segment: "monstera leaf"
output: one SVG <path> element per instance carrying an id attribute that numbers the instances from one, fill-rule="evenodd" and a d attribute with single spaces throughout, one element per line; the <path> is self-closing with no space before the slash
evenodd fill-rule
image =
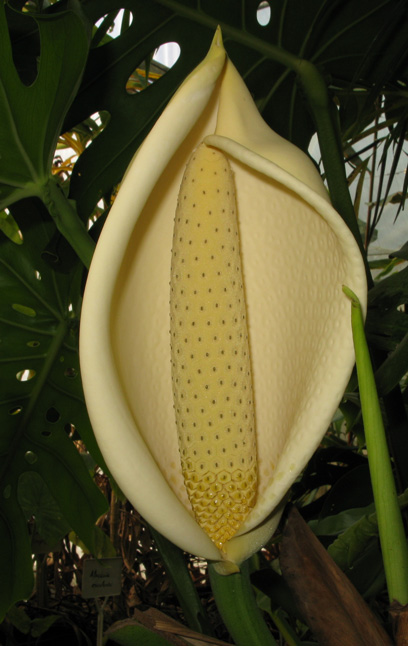
<path id="1" fill-rule="evenodd" d="M 51 164 L 64 116 L 76 92 L 86 58 L 88 45 L 85 29 L 80 18 L 74 12 L 64 12 L 54 15 L 36 16 L 35 20 L 21 13 L 9 10 L 1 2 L 0 7 L 0 210 L 9 204 L 29 195 L 40 195 L 51 171 Z M 22 47 L 12 46 L 6 14 L 14 26 L 14 35 L 29 34 L 29 46 L 22 61 L 20 55 Z M 27 59 L 35 66 L 33 78 L 27 78 Z M 33 38 L 37 28 L 40 38 Z"/>
<path id="2" fill-rule="evenodd" d="M 70 437 L 79 432 L 100 463 L 103 463 L 95 444 L 83 400 L 77 353 L 79 299 L 82 272 L 76 263 L 67 274 L 57 273 L 45 263 L 42 252 L 48 247 L 55 230 L 53 224 L 38 206 L 27 199 L 16 210 L 23 244 L 17 245 L 0 232 L 0 362 L 1 366 L 0 377 L 0 580 L 0 610 L 3 614 L 10 603 L 31 593 L 32 583 L 31 551 L 26 520 L 29 512 L 24 491 L 28 473 L 36 472 L 49 489 L 65 520 L 76 532 L 92 552 L 95 546 L 95 520 L 105 511 L 106 501 L 90 476 L 84 462 Z M 34 499 L 32 513 L 34 517 L 36 508 Z M 23 510 L 18 503 L 25 499 Z"/>
<path id="3" fill-rule="evenodd" d="M 110 115 L 109 124 L 79 159 L 73 174 L 71 196 L 76 200 L 83 219 L 88 217 L 99 199 L 110 192 L 114 184 L 119 182 L 132 156 L 153 125 L 180 83 L 204 56 L 217 25 L 221 25 L 226 49 L 251 92 L 263 117 L 274 130 L 306 151 L 316 128 L 303 94 L 307 62 L 312 63 L 323 75 L 340 110 L 333 109 L 333 120 L 340 116 L 343 129 L 350 130 L 367 117 L 367 105 L 371 116 L 373 102 L 386 77 L 388 85 L 400 75 L 406 77 L 405 60 L 407 19 L 406 3 L 389 0 L 334 1 L 320 0 L 286 1 L 270 0 L 271 18 L 265 27 L 257 21 L 258 0 L 205 0 L 200 2 L 188 0 L 87 0 L 82 8 L 93 24 L 104 15 L 125 8 L 132 13 L 133 22 L 120 36 L 102 45 L 91 48 L 82 84 L 65 122 L 65 129 L 70 128 L 97 111 L 107 111 Z M 164 76 L 141 92 L 132 95 L 126 92 L 126 81 L 134 70 L 158 47 L 167 42 L 177 42 L 181 49 L 178 61 Z M 353 95 L 353 87 L 361 90 Z"/>

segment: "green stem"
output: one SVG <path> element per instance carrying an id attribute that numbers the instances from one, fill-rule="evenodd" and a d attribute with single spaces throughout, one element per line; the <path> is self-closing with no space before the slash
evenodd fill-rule
<path id="1" fill-rule="evenodd" d="M 240 572 L 227 575 L 218 574 L 215 564 L 209 564 L 208 568 L 212 589 L 217 606 L 224 623 L 237 646 L 276 646 L 276 642 L 265 622 L 261 612 L 256 603 L 252 587 L 250 582 L 248 564 L 243 563 Z"/>
<path id="2" fill-rule="evenodd" d="M 71 203 L 65 195 L 58 181 L 54 178 L 50 177 L 44 186 L 41 193 L 41 198 L 48 210 L 61 234 L 65 237 L 85 266 L 89 268 L 95 247 L 95 243 L 87 232 L 85 227 Z"/>
<path id="3" fill-rule="evenodd" d="M 300 639 L 285 619 L 281 610 L 277 609 L 278 610 L 271 610 L 270 613 L 271 618 L 278 629 L 282 637 L 285 641 L 286 646 L 300 646 L 302 643 Z"/>
<path id="4" fill-rule="evenodd" d="M 182 609 L 189 627 L 199 633 L 213 636 L 213 632 L 210 621 L 206 614 L 197 591 L 187 567 L 182 550 L 169 541 L 149 525 L 149 530 L 157 546 L 164 565 Z"/>
<path id="5" fill-rule="evenodd" d="M 359 301 L 356 295 L 348 287 L 343 287 L 343 291 L 351 301 L 352 307 L 352 323 L 353 337 L 355 349 L 358 380 L 368 459 L 378 523 L 379 535 L 390 602 L 396 601 L 403 605 L 408 604 L 408 548 L 396 490 L 383 422 L 369 352 L 365 336 L 363 318 Z"/>

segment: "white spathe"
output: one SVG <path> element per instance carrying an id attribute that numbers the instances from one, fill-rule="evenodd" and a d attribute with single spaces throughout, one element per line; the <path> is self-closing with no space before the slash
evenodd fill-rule
<path id="1" fill-rule="evenodd" d="M 84 296 L 80 341 L 81 371 L 87 405 L 96 438 L 110 470 L 129 500 L 152 526 L 184 550 L 212 560 L 242 562 L 269 539 L 278 524 L 287 492 L 318 446 L 344 393 L 354 362 L 349 301 L 342 291 L 343 283 L 352 288 L 365 308 L 366 284 L 363 262 L 356 242 L 340 216 L 331 206 L 323 182 L 309 157 L 272 131 L 262 119 L 245 85 L 224 50 L 219 29 L 207 56 L 183 83 L 132 160 L 97 245 Z M 194 519 L 181 474 L 171 383 L 169 322 L 169 285 L 173 223 L 180 182 L 189 156 L 202 141 L 223 151 L 228 158 L 235 178 L 254 388 L 259 478 L 257 502 L 236 535 L 226 545 L 222 554 Z"/>

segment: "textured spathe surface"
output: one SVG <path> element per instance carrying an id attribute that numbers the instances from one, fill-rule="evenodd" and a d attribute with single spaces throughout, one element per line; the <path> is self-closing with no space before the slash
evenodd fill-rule
<path id="1" fill-rule="evenodd" d="M 164 535 L 186 550 L 214 560 L 223 556 L 195 520 L 185 488 L 180 463 L 172 394 L 169 331 L 169 287 L 174 214 L 184 169 L 193 150 L 216 130 L 212 143 L 227 155 L 234 176 L 251 353 L 258 455 L 258 489 L 256 503 L 235 536 L 225 546 L 227 558 L 240 562 L 266 542 L 278 523 L 285 494 L 318 445 L 344 392 L 354 361 L 348 300 L 341 291 L 345 283 L 366 303 L 365 271 L 356 243 L 339 215 L 330 206 L 321 180 L 304 154 L 272 133 L 267 151 L 259 134 L 266 129 L 244 84 L 225 55 L 220 38 L 216 38 L 208 56 L 182 85 L 132 162 L 98 243 L 85 292 L 81 332 L 81 362 L 86 399 L 95 433 L 105 458 L 118 483 L 141 514 Z M 225 114 L 225 100 L 236 105 L 225 135 L 216 117 Z M 254 136 L 243 139 L 242 126 L 249 112 Z M 263 123 L 255 128 L 253 118 Z"/>

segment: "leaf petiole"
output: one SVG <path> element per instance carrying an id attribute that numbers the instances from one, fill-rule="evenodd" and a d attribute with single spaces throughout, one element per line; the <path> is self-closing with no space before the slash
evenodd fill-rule
<path id="1" fill-rule="evenodd" d="M 364 328 L 363 316 L 358 298 L 348 287 L 343 286 L 343 291 L 352 302 L 351 319 L 361 404 L 370 473 L 377 516 L 380 541 L 390 602 L 396 601 L 403 605 L 408 604 L 408 548 L 398 501 L 382 416 Z"/>
<path id="2" fill-rule="evenodd" d="M 58 182 L 55 178 L 50 177 L 46 184 L 45 184 L 41 193 L 41 198 L 47 208 L 55 223 L 57 228 L 69 243 L 85 266 L 89 269 L 95 247 L 95 243 L 87 232 L 85 227 L 71 203 L 67 198 Z"/>
<path id="3" fill-rule="evenodd" d="M 276 646 L 276 642 L 263 618 L 260 610 L 257 605 L 249 577 L 248 563 L 244 562 L 240 567 L 240 571 L 228 575 L 218 574 L 216 564 L 209 564 L 208 569 L 212 589 L 217 606 L 223 620 L 234 641 L 237 646 Z"/>

